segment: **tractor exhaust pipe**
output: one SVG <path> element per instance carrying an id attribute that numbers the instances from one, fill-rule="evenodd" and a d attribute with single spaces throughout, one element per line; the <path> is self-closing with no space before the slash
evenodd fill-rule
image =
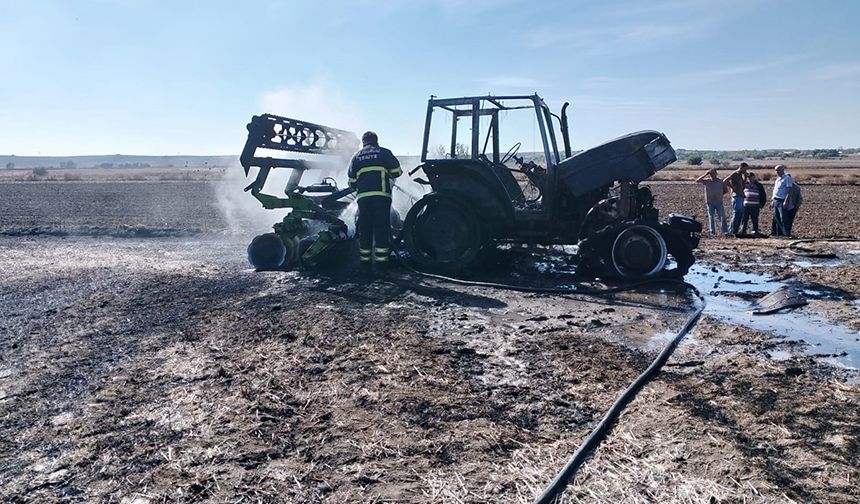
<path id="1" fill-rule="evenodd" d="M 567 114 L 567 108 L 570 104 L 569 102 L 565 102 L 561 109 L 561 116 L 560 127 L 562 135 L 564 145 L 565 153 L 565 158 L 570 158 L 572 154 L 571 149 L 569 133 L 568 119 Z"/>

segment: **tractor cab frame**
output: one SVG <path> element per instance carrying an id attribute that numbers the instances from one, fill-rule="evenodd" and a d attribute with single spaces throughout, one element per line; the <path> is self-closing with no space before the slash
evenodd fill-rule
<path id="1" fill-rule="evenodd" d="M 429 100 L 426 115 L 421 162 L 439 166 L 438 160 L 428 159 L 430 152 L 430 136 L 434 113 L 440 110 L 450 112 L 452 120 L 450 127 L 450 159 L 464 159 L 456 153 L 462 149 L 457 139 L 464 118 L 470 132 L 468 151 L 470 161 L 493 165 L 502 184 L 514 204 L 540 201 L 541 205 L 531 205 L 530 220 L 538 218 L 552 220 L 555 168 L 562 159 L 559 154 L 558 139 L 553 123 L 554 117 L 559 123 L 565 158 L 570 157 L 571 153 L 566 111 L 569 104 L 565 102 L 560 115 L 554 115 L 540 96 L 534 95 L 485 96 L 441 99 L 433 97 Z M 500 142 L 501 121 L 500 114 L 511 111 L 522 111 L 527 114 L 533 114 L 534 125 L 539 130 L 541 151 L 546 167 L 534 163 L 525 164 L 522 158 L 516 156 L 522 144 L 518 141 L 502 154 Z M 520 186 L 527 180 L 512 178 L 506 175 L 505 171 L 522 173 L 536 187 L 538 195 L 528 199 Z M 513 160 L 520 166 L 520 170 L 511 170 L 506 164 Z M 482 128 L 482 118 L 489 118 L 487 127 Z"/>

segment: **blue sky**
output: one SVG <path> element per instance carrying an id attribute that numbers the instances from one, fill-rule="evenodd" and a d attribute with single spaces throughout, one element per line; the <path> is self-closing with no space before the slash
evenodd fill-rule
<path id="1" fill-rule="evenodd" d="M 402 154 L 418 154 L 427 96 L 540 93 L 554 109 L 570 100 L 574 148 L 586 148 L 634 130 L 655 129 L 665 132 L 676 147 L 706 149 L 860 147 L 860 0 L 665 0 L 612 2 L 584 0 L 347 0 L 313 1 L 0 0 L 0 154 L 33 155 L 124 154 L 238 154 L 245 139 L 245 125 L 253 114 L 272 112 L 348 129 L 377 131 L 383 144 Z"/>

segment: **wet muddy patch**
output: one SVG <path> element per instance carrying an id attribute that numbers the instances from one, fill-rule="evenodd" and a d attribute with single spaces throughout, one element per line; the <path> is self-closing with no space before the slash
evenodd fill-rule
<path id="1" fill-rule="evenodd" d="M 777 281 L 766 275 L 725 270 L 714 266 L 695 265 L 686 279 L 698 288 L 707 298 L 707 305 L 704 314 L 730 326 L 739 326 L 770 335 L 768 355 L 773 359 L 783 360 L 798 356 L 811 357 L 818 361 L 849 370 L 849 376 L 856 376 L 860 365 L 860 332 L 818 314 L 815 309 L 808 307 L 785 310 L 769 315 L 753 315 L 752 310 L 757 300 L 779 288 L 790 284 L 803 293 L 817 300 L 841 300 L 841 295 L 823 288 L 809 289 L 796 282 Z"/>

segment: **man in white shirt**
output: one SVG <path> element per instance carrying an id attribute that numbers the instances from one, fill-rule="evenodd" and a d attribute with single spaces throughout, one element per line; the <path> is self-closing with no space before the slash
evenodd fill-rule
<path id="1" fill-rule="evenodd" d="M 773 210 L 773 221 L 772 236 L 790 236 L 791 229 L 788 223 L 788 213 L 791 208 L 791 199 L 794 184 L 789 174 L 785 174 L 785 165 L 778 165 L 773 169 L 776 173 L 777 177 L 775 181 L 770 206 Z"/>

